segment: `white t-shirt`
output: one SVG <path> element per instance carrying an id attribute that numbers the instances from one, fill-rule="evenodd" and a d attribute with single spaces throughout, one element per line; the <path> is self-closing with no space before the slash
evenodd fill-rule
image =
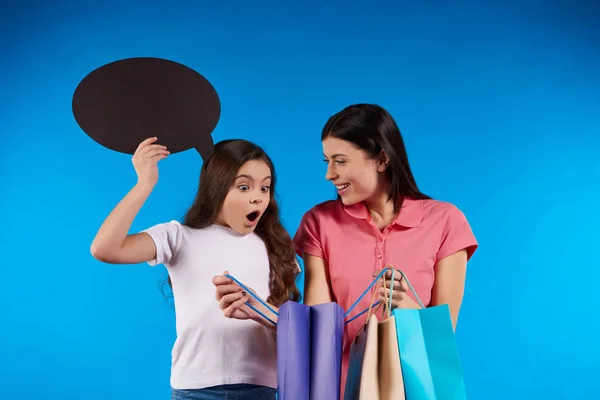
<path id="1" fill-rule="evenodd" d="M 157 249 L 156 259 L 149 262 L 150 265 L 165 264 L 172 280 L 175 307 L 177 336 L 172 352 L 171 387 L 178 389 L 195 389 L 218 385 L 244 383 L 277 388 L 276 355 L 276 342 L 275 335 L 256 321 L 231 319 L 224 316 L 215 297 L 215 287 L 212 282 L 213 276 L 222 274 L 226 270 L 243 284 L 254 289 L 262 299 L 268 298 L 269 268 L 268 255 L 265 244 L 256 234 L 240 235 L 231 228 L 215 225 L 202 229 L 193 229 L 174 221 L 156 225 L 144 231 L 153 238 Z"/>

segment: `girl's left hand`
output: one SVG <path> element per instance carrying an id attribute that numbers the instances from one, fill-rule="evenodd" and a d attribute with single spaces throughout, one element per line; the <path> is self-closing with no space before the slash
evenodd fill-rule
<path id="1" fill-rule="evenodd" d="M 224 275 L 229 274 L 226 270 L 223 275 L 215 276 L 212 281 L 216 288 L 215 298 L 219 302 L 219 306 L 225 317 L 243 320 L 255 318 L 256 314 L 253 310 L 245 306 L 246 303 L 256 306 L 256 300 L 251 296 L 246 293 L 246 291 Z M 255 293 L 253 289 L 249 288 L 248 289 Z"/>
<path id="2" fill-rule="evenodd" d="M 401 273 L 396 270 L 394 274 L 394 278 L 393 291 L 391 292 L 392 302 L 392 308 L 407 308 L 408 303 L 415 303 L 407 296 L 408 287 Z M 391 278 L 392 274 L 392 270 L 387 270 L 385 274 L 385 287 L 382 285 L 379 289 L 379 300 L 387 306 L 389 299 L 390 291 L 392 284 Z M 372 275 L 375 277 L 381 272 L 377 272 Z M 393 265 L 389 265 L 385 268 L 393 268 Z M 383 277 L 379 279 L 383 279 Z"/>

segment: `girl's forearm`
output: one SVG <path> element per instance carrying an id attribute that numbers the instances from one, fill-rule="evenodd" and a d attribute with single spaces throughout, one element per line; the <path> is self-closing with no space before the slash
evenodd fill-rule
<path id="1" fill-rule="evenodd" d="M 253 314 L 252 319 L 257 322 L 266 327 L 271 331 L 276 333 L 277 329 L 278 316 L 273 314 L 273 312 L 266 307 L 261 303 L 259 303 L 253 306 L 258 310 L 264 315 L 268 317 L 271 321 L 266 320 L 263 316 L 255 312 Z M 279 308 L 274 306 L 270 303 L 266 303 L 277 313 L 279 312 Z"/>

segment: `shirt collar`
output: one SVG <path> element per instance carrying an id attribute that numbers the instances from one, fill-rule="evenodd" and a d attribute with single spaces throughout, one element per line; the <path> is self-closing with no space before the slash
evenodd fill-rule
<path id="1" fill-rule="evenodd" d="M 423 206 L 421 201 L 410 198 L 405 198 L 400 212 L 393 223 L 400 226 L 412 228 L 420 226 L 423 215 Z M 349 206 L 342 204 L 344 211 L 351 216 L 358 219 L 370 220 L 370 215 L 365 205 L 362 202 Z"/>

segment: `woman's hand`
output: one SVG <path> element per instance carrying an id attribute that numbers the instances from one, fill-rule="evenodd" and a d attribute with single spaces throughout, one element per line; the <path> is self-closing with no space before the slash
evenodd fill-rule
<path id="1" fill-rule="evenodd" d="M 244 320 L 249 319 L 256 319 L 257 313 L 248 307 L 244 307 L 248 303 L 256 307 L 258 302 L 251 296 L 246 293 L 244 289 L 225 276 L 229 273 L 226 270 L 223 275 L 215 276 L 212 281 L 216 288 L 215 298 L 219 302 L 219 306 L 223 313 L 228 318 L 232 318 Z M 248 288 L 250 290 L 255 293 L 254 289 Z"/>
<path id="2" fill-rule="evenodd" d="M 379 299 L 386 307 L 389 303 L 389 297 L 391 293 L 392 303 L 391 308 L 420 308 L 420 306 L 407 295 L 408 287 L 405 280 L 400 272 L 397 269 L 394 274 L 393 291 L 391 291 L 392 283 L 391 277 L 392 275 L 392 271 L 388 269 L 382 277 L 385 277 L 385 287 L 383 284 L 379 289 Z M 392 264 L 385 267 L 388 268 L 393 268 Z M 380 272 L 377 272 L 372 276 L 376 277 Z"/>
<path id="3" fill-rule="evenodd" d="M 167 157 L 170 153 L 165 146 L 157 144 L 153 144 L 158 139 L 155 137 L 151 137 L 141 142 L 135 152 L 132 158 L 132 162 L 138 178 L 138 184 L 143 186 L 154 187 L 158 179 L 158 171 L 157 162 Z"/>

